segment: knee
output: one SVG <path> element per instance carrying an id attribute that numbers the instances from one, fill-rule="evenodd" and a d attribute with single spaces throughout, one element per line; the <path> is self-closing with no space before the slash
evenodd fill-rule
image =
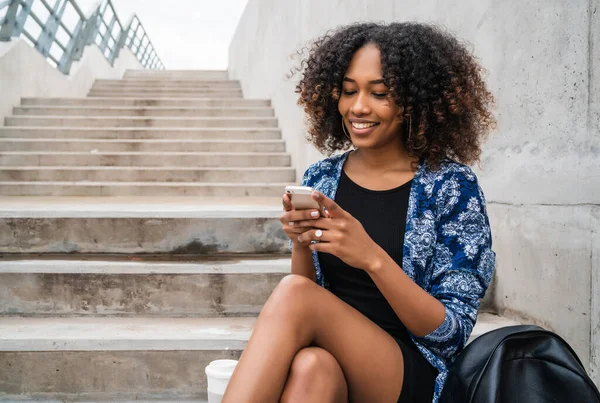
<path id="1" fill-rule="evenodd" d="M 313 385 L 320 380 L 327 379 L 341 370 L 335 357 L 325 350 L 317 347 L 307 347 L 299 351 L 296 355 L 290 368 L 290 376 L 294 377 L 297 381 L 301 381 Z"/>
<path id="2" fill-rule="evenodd" d="M 292 294 L 303 293 L 312 287 L 317 285 L 316 283 L 304 276 L 296 274 L 289 274 L 281 279 L 275 290 L 278 291 L 283 292 L 287 295 Z"/>
<path id="3" fill-rule="evenodd" d="M 310 293 L 314 291 L 314 287 L 318 287 L 313 281 L 303 276 L 295 274 L 291 274 L 284 277 L 275 288 L 261 312 L 265 314 L 284 314 L 288 315 L 292 314 L 296 315 L 306 311 L 310 306 Z"/>
<path id="4" fill-rule="evenodd" d="M 293 360 L 285 387 L 279 403 L 285 403 L 315 401 L 342 401 L 347 402 L 347 385 L 342 371 L 336 359 L 328 352 L 322 348 L 314 347 L 308 347 L 299 351 Z"/>

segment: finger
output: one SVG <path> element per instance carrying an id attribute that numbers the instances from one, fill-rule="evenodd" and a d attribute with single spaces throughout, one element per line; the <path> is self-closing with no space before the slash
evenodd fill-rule
<path id="1" fill-rule="evenodd" d="M 289 234 L 295 234 L 296 236 L 305 232 L 313 228 L 306 229 L 308 228 L 298 228 L 294 226 L 287 225 L 283 225 L 283 231 Z"/>
<path id="2" fill-rule="evenodd" d="M 294 226 L 303 228 L 312 227 L 316 229 L 323 229 L 327 230 L 334 229 L 335 225 L 330 218 L 321 218 L 314 220 L 309 220 L 295 221 Z"/>
<path id="3" fill-rule="evenodd" d="M 330 237 L 327 231 L 319 229 L 313 229 L 305 232 L 299 235 L 297 239 L 300 242 L 308 242 L 313 241 L 328 242 Z"/>
<path id="4" fill-rule="evenodd" d="M 292 222 L 318 219 L 320 216 L 320 211 L 313 209 L 306 209 L 304 210 L 293 210 L 285 213 L 283 219 L 288 222 L 292 221 Z"/>
<path id="5" fill-rule="evenodd" d="M 291 203 L 291 200 L 288 194 L 284 194 L 282 200 L 283 207 L 285 211 L 290 211 L 294 208 L 293 207 Z"/>
<path id="6" fill-rule="evenodd" d="M 321 193 L 317 191 L 313 191 L 312 198 L 320 204 L 327 209 L 328 215 L 332 218 L 338 218 L 344 216 L 345 212 L 341 207 L 331 199 L 327 197 Z"/>
<path id="7" fill-rule="evenodd" d="M 321 242 L 317 243 L 313 243 L 308 245 L 309 249 L 312 251 L 327 253 L 334 255 L 335 255 L 334 251 L 334 247 L 333 244 L 325 242 Z"/>

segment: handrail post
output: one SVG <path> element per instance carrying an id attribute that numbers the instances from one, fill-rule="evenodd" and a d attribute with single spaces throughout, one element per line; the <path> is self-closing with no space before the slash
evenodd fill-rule
<path id="1" fill-rule="evenodd" d="M 33 0 L 26 0 L 23 4 L 23 0 L 12 0 L 6 15 L 5 20 L 0 31 L 0 40 L 5 41 L 10 41 L 12 37 L 19 37 L 23 30 L 25 22 L 31 11 Z M 19 4 L 22 5 L 21 11 L 17 14 Z"/>
<path id="2" fill-rule="evenodd" d="M 111 38 L 112 34 L 112 30 L 117 20 L 115 15 L 113 15 L 113 17 L 110 22 L 107 26 L 107 30 L 99 46 L 103 54 L 108 46 L 109 39 Z"/>
<path id="3" fill-rule="evenodd" d="M 16 25 L 17 17 L 17 12 L 20 1 L 18 0 L 12 0 L 8 7 L 6 14 L 2 22 L 2 25 L 0 31 L 0 41 L 10 41 L 13 36 L 18 36 L 13 34 Z"/>
<path id="4" fill-rule="evenodd" d="M 57 1 L 46 22 L 44 27 L 41 31 L 35 47 L 45 58 L 50 54 L 50 49 L 55 39 L 58 28 L 66 7 L 66 0 L 57 0 Z"/>
<path id="5" fill-rule="evenodd" d="M 121 48 L 123 48 L 125 44 L 131 25 L 131 21 L 130 21 L 126 28 L 121 30 L 121 32 L 115 44 L 115 48 L 111 54 L 109 61 L 112 65 L 118 56 L 119 56 Z"/>
<path id="6" fill-rule="evenodd" d="M 72 64 L 75 59 L 74 57 L 77 53 L 79 49 L 78 46 L 82 46 L 81 45 L 82 28 L 84 24 L 84 20 L 80 19 L 75 29 L 72 37 L 67 45 L 66 50 L 63 54 L 59 63 L 58 68 L 61 72 L 65 74 L 69 74 Z"/>

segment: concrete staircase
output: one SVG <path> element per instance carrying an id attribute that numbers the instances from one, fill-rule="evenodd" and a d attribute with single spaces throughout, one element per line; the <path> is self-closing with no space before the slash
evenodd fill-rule
<path id="1" fill-rule="evenodd" d="M 0 129 L 0 196 L 59 196 L 280 196 L 284 186 L 295 181 L 295 175 L 269 100 L 245 100 L 238 81 L 227 80 L 226 72 L 160 72 L 143 73 L 128 70 L 123 80 L 97 80 L 86 99 L 25 98 Z"/>
<path id="2" fill-rule="evenodd" d="M 217 358 L 239 358 L 263 303 L 290 267 L 287 244 L 279 223 L 283 187 L 296 179 L 269 101 L 244 99 L 238 82 L 228 80 L 225 72 L 162 72 L 128 71 L 123 80 L 98 80 L 85 99 L 23 99 L 0 132 L 0 401 L 141 401 L 202 402 L 206 397 L 205 365 Z"/>
<path id="3" fill-rule="evenodd" d="M 295 178 L 268 101 L 243 100 L 238 83 L 227 81 L 224 72 L 165 72 L 131 71 L 120 81 L 98 80 L 87 99 L 25 99 L 0 130 L 0 176 L 0 401 L 175 402 L 203 402 L 206 397 L 205 366 L 214 359 L 239 357 L 248 339 L 260 309 L 278 282 L 290 271 L 289 250 L 279 222 L 282 188 Z M 509 322 L 490 315 L 481 315 L 472 337 Z"/>

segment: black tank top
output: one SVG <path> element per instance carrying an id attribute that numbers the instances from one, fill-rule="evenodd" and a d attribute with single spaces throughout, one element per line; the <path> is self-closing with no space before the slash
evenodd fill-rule
<path id="1" fill-rule="evenodd" d="M 377 244 L 383 248 L 398 265 L 402 268 L 403 248 L 407 210 L 412 180 L 396 188 L 383 191 L 375 191 L 364 188 L 353 182 L 342 169 L 340 180 L 335 198 L 336 203 L 343 209 L 360 221 L 367 233 Z M 331 292 L 356 309 L 387 332 L 394 338 L 402 340 L 410 346 L 414 345 L 405 327 L 368 274 L 363 270 L 352 267 L 333 255 L 325 253 L 318 253 L 319 261 L 324 277 L 329 283 Z"/>

